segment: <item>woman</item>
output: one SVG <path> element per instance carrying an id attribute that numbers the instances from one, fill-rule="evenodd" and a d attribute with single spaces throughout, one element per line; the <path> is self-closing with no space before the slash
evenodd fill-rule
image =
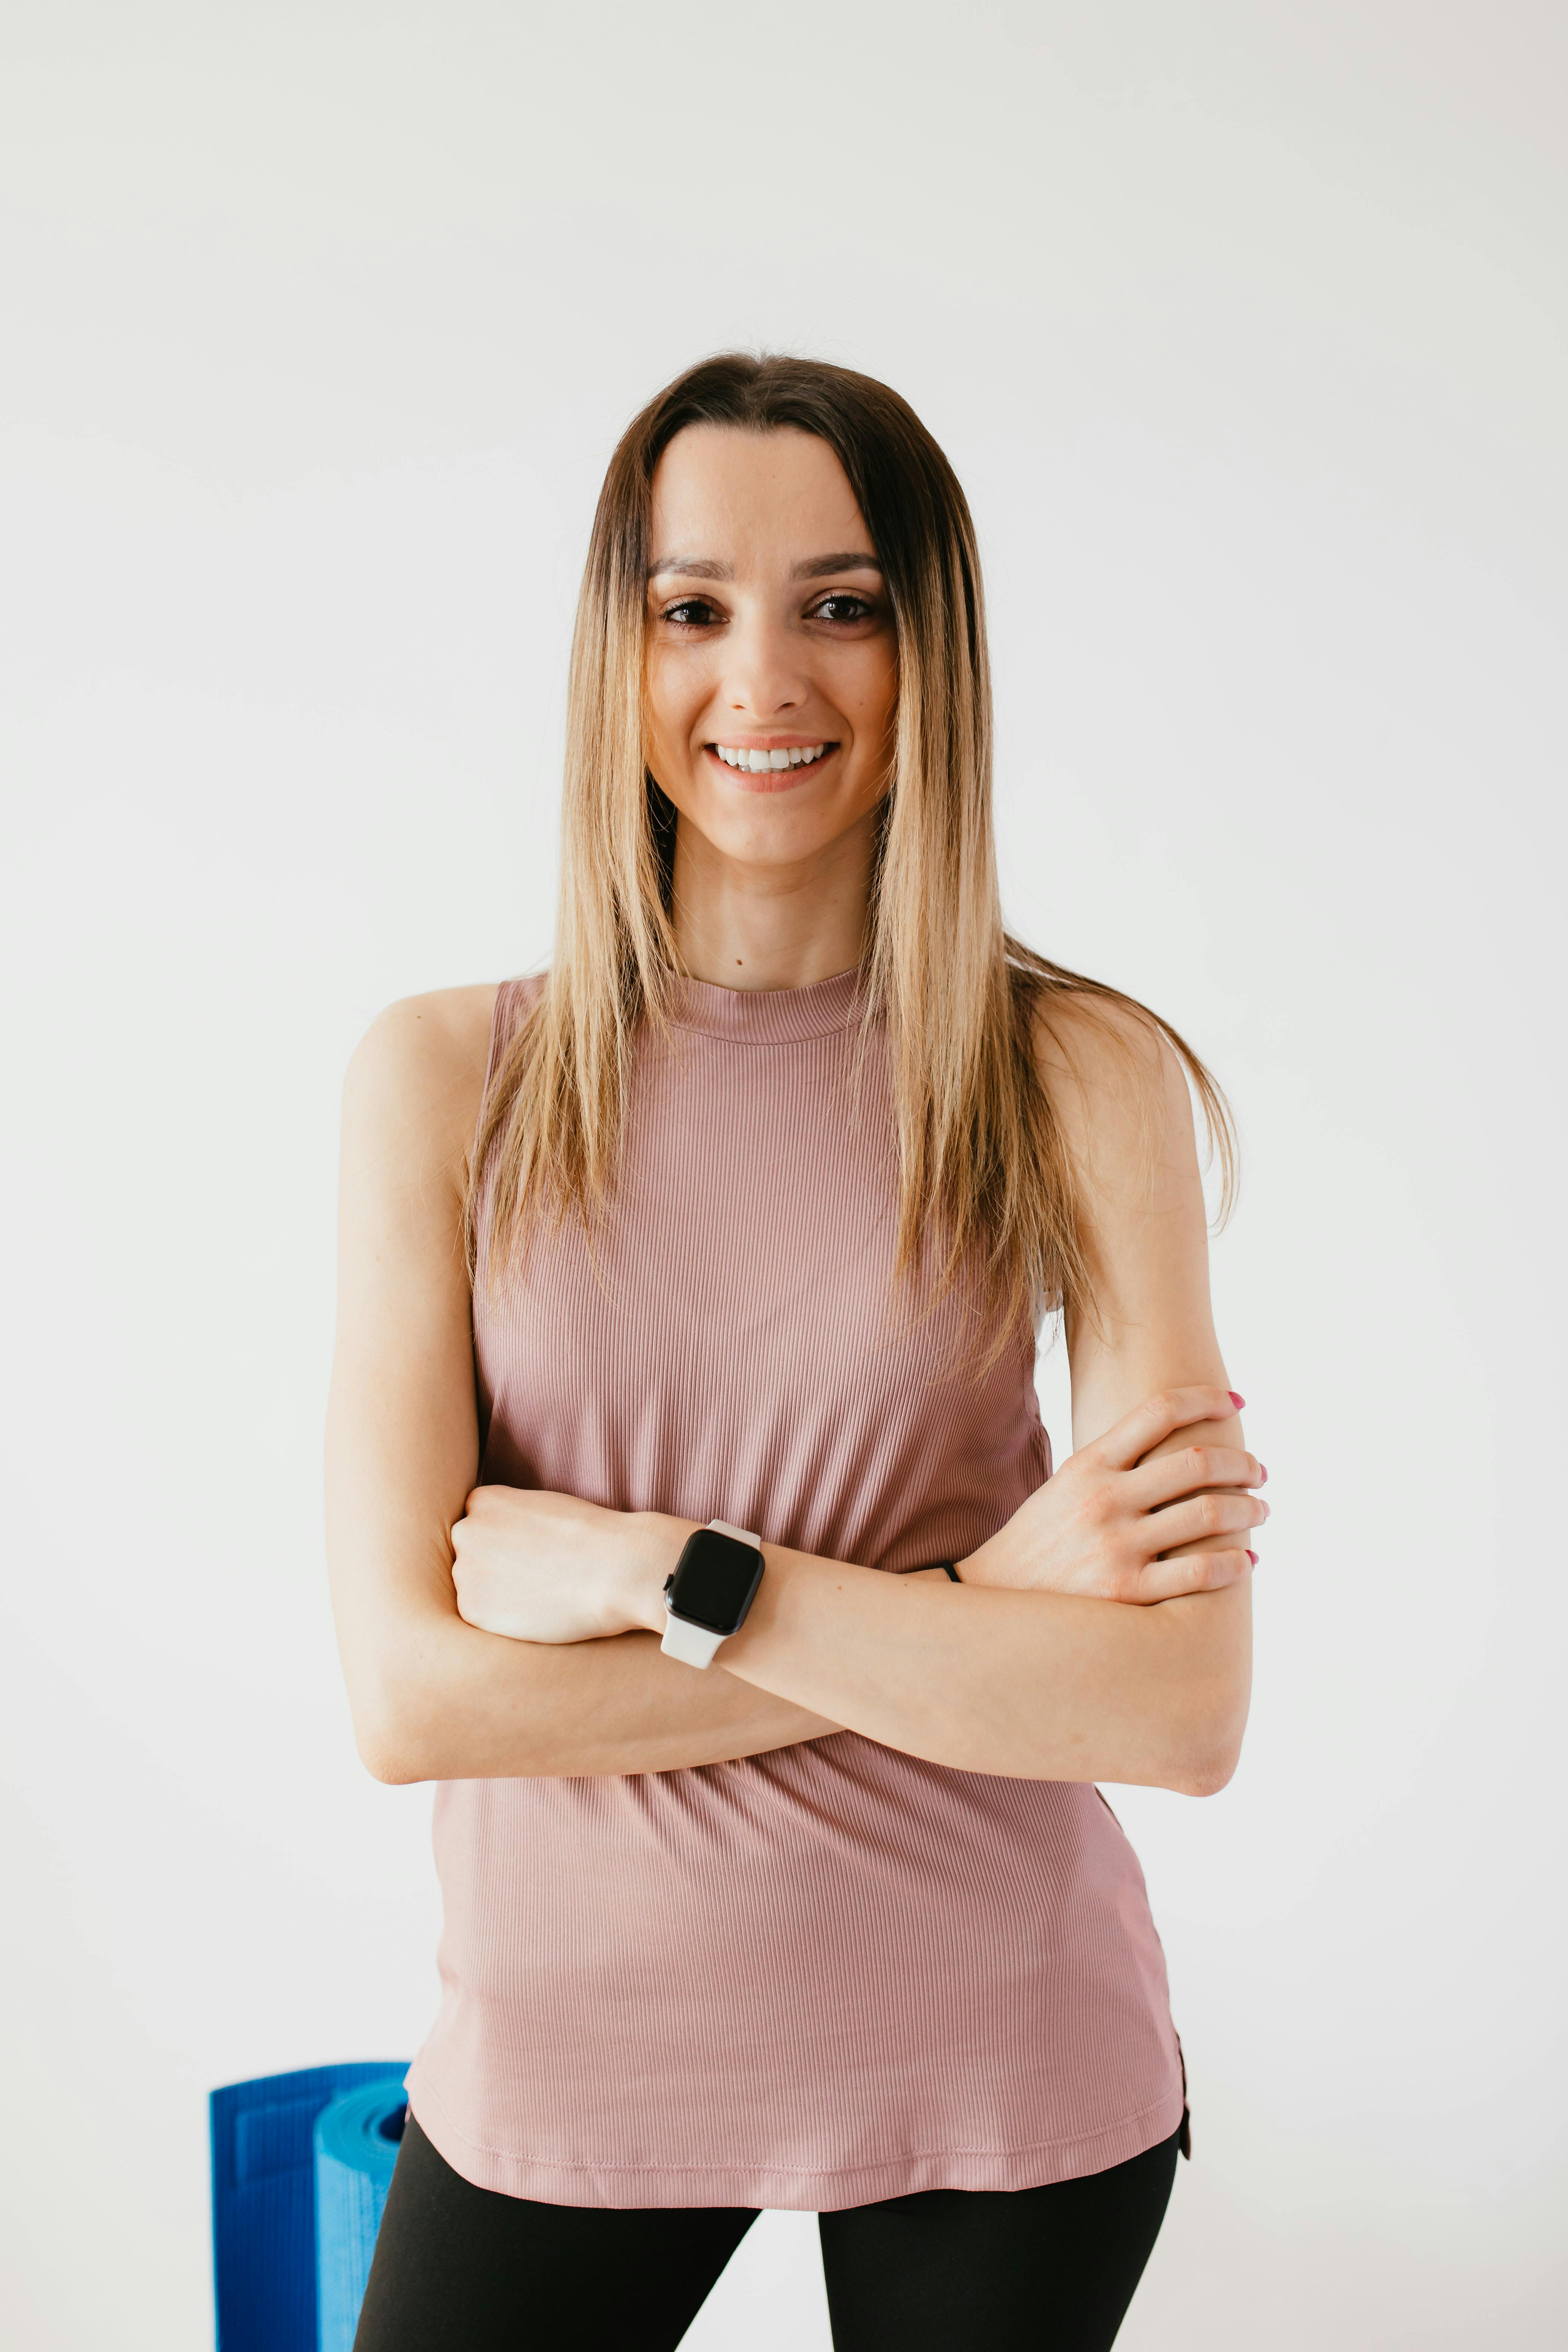
<path id="1" fill-rule="evenodd" d="M 355 1055 L 346 1091 L 342 1314 L 328 1447 L 333 1588 L 360 1752 L 384 1780 L 434 1780 L 445 1915 L 440 2016 L 410 2075 L 410 2110 L 359 2333 L 363 2352 L 531 2345 L 675 2347 L 758 2208 L 816 2210 L 838 2350 L 1109 2346 L 1159 2229 L 1185 2125 L 1183 2071 L 1140 1872 L 1095 1780 L 1214 1790 L 1233 1771 L 1248 1698 L 1249 1531 L 1265 1517 L 1209 1318 L 1204 1207 L 1184 1065 L 1228 1140 L 1208 1076 L 1156 1016 L 1024 950 L 1003 935 L 991 839 L 988 679 L 974 534 L 958 482 L 918 418 L 885 386 L 826 364 L 727 356 L 693 368 L 642 412 L 613 457 L 594 530 L 573 653 L 560 930 L 549 976 L 414 999 L 383 1015 Z M 1066 1312 L 1076 1452 L 1054 1479 L 1031 1382 L 1037 1317 Z"/>

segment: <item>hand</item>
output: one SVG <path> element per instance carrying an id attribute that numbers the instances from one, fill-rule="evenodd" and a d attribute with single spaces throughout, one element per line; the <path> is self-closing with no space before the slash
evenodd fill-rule
<path id="1" fill-rule="evenodd" d="M 678 1524 L 653 1514 L 617 1513 L 564 1494 L 487 1485 L 474 1490 L 452 1531 L 453 1579 L 459 1614 L 470 1626 L 515 1640 L 557 1643 L 603 1638 L 662 1622 L 662 1581 L 679 1552 Z"/>
<path id="2" fill-rule="evenodd" d="M 1217 1536 L 1241 1538 L 1268 1517 L 1268 1505 L 1246 1490 L 1262 1485 L 1268 1474 L 1255 1456 L 1238 1448 L 1202 1445 L 1145 1460 L 1151 1450 L 1180 1427 L 1234 1415 L 1229 1391 L 1194 1387 L 1155 1396 L 1127 1415 L 1100 1439 L 1071 1455 L 990 1540 L 957 1567 L 963 1582 L 1066 1593 L 1142 1605 L 1234 1584 L 1250 1573 L 1254 1557 L 1241 1540 L 1232 1549 L 1171 1554 L 1185 1545 Z"/>

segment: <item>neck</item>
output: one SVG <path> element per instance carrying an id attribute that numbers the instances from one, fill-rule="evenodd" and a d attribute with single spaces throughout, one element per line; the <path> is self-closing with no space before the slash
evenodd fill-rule
<path id="1" fill-rule="evenodd" d="M 731 989 L 778 990 L 807 986 L 847 970 L 860 961 L 865 940 L 875 828 L 874 812 L 825 850 L 796 865 L 761 865 L 738 860 L 717 850 L 693 825 L 679 823 L 675 847 L 673 915 L 677 944 L 686 973 L 696 980 Z"/>

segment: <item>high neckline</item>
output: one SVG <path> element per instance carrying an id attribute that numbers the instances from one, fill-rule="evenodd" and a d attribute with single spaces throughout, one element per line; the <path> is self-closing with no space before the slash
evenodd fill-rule
<path id="1" fill-rule="evenodd" d="M 801 987 L 775 990 L 731 989 L 684 977 L 673 977 L 668 984 L 668 1013 L 674 1026 L 741 1043 L 785 1044 L 826 1035 L 846 1029 L 859 1017 L 863 1003 L 859 965 L 826 980 Z"/>

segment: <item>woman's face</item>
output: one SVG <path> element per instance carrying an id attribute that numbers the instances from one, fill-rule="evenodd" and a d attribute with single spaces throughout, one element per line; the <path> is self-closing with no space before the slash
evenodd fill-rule
<path id="1" fill-rule="evenodd" d="M 801 431 L 692 426 L 676 436 L 654 473 L 646 667 L 649 769 L 682 816 L 722 857 L 775 867 L 810 863 L 860 827 L 867 838 L 889 777 L 897 688 L 895 627 L 869 536 L 841 465 L 825 441 Z"/>

